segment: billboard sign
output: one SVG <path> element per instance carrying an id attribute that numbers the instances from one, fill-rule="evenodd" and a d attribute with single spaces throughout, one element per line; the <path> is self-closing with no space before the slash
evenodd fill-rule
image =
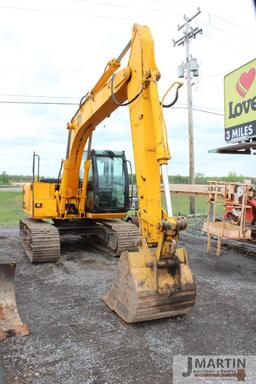
<path id="1" fill-rule="evenodd" d="M 241 142 L 256 136 L 256 58 L 248 63 L 228 74 L 224 78 L 224 98 L 225 106 L 224 110 L 225 128 L 225 138 L 226 142 Z"/>

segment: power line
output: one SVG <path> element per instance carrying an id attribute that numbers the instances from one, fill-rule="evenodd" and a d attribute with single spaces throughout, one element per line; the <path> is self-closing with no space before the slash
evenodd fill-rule
<path id="1" fill-rule="evenodd" d="M 0 94 L 0 97 L 14 97 L 35 98 L 60 99 L 73 99 L 78 101 L 82 98 L 80 97 L 59 96 L 53 96 L 41 95 L 15 94 Z M 194 106 L 199 108 L 203 107 L 203 108 L 205 107 L 199 104 L 194 104 Z M 220 112 L 220 108 L 218 107 L 212 107 L 212 109 L 219 110 Z M 181 106 L 187 106 L 187 104 L 181 103 L 178 104 Z M 31 101 L 23 100 L 24 103 L 27 102 L 29 103 Z M 4 103 L 4 101 L 8 102 L 10 100 L 3 100 Z M 75 105 L 79 105 L 79 103 L 75 103 Z M 55 103 L 53 102 L 48 102 L 51 103 Z M 16 101 L 17 103 L 20 101 Z M 14 103 L 15 101 L 11 102 Z"/>
<path id="2" fill-rule="evenodd" d="M 119 20 L 134 21 L 133 19 L 121 17 L 115 18 L 117 17 L 103 15 L 87 14 L 82 14 L 77 12 L 71 11 L 66 12 L 64 11 L 59 11 L 43 9 L 39 9 L 19 7 L 1 6 L 0 8 L 3 9 L 23 11 L 36 12 L 41 12 L 50 13 L 70 16 L 70 15 L 86 17 L 91 17 L 109 19 Z M 144 8 L 140 7 L 116 4 L 112 3 L 100 2 L 96 2 L 88 0 L 89 3 L 117 7 L 128 8 L 142 10 L 148 12 L 156 12 L 172 14 L 180 14 L 177 12 L 172 12 L 164 10 Z M 255 33 L 256 32 L 241 25 L 219 15 L 204 8 L 201 9 L 208 14 L 211 14 L 218 18 L 235 26 L 248 31 L 251 33 Z M 176 6 L 187 7 L 187 4 L 176 3 L 172 3 L 158 0 L 159 1 L 150 0 L 146 0 L 156 4 L 174 5 Z M 153 22 L 162 23 L 162 20 L 150 20 Z M 239 37 L 234 35 L 232 36 Z M 256 45 L 253 42 L 252 44 Z"/>
<path id="3" fill-rule="evenodd" d="M 179 2 L 179 3 L 160 0 L 147 0 L 147 4 L 149 2 L 159 5 L 160 4 L 162 4 L 170 6 L 170 5 L 172 6 L 176 6 L 183 7 L 187 9 L 188 8 L 188 4 L 182 3 Z M 197 7 L 191 6 L 191 7 L 195 8 Z"/>
<path id="4" fill-rule="evenodd" d="M 108 16 L 88 14 L 84 14 L 71 11 L 67 12 L 63 11 L 59 11 L 43 9 L 26 8 L 20 7 L 0 6 L 0 9 L 4 9 L 18 11 L 32 12 L 41 13 L 47 13 L 61 15 L 70 16 L 91 17 L 109 19 L 113 19 L 118 20 L 116 18 L 112 16 Z M 120 17 L 118 18 L 119 20 L 121 19 L 122 20 L 131 21 L 131 19 L 129 19 Z"/>
<path id="5" fill-rule="evenodd" d="M 235 37 L 236 39 L 240 39 L 240 40 L 252 45 L 256 46 L 256 44 L 253 42 L 246 40 L 248 39 L 243 38 L 240 36 L 227 31 L 219 27 L 211 25 L 210 23 L 202 22 L 202 24 L 204 24 L 208 26 L 225 34 Z"/>
<path id="6" fill-rule="evenodd" d="M 222 113 L 214 112 L 212 111 L 199 108 L 192 107 L 193 110 L 200 112 L 211 114 L 219 116 L 222 116 L 223 118 L 224 114 Z M 188 107 L 186 106 L 182 107 L 184 106 L 176 106 L 171 108 L 178 109 L 188 109 Z"/>
<path id="7" fill-rule="evenodd" d="M 205 36 L 206 38 L 217 42 L 223 45 L 228 48 L 228 49 L 234 53 L 234 48 L 231 47 L 233 47 L 237 48 L 237 44 L 236 46 L 234 42 L 234 45 L 231 41 L 229 42 L 223 41 L 207 35 L 208 34 L 204 34 L 204 38 Z M 248 55 L 248 49 L 246 49 L 241 46 L 240 45 L 239 50 L 240 51 L 242 50 L 245 54 L 245 51 Z"/>
<path id="8" fill-rule="evenodd" d="M 211 74 L 206 76 L 201 76 L 203 75 L 199 76 L 203 79 L 217 77 L 222 76 L 226 74 L 225 72 L 218 72 L 220 73 Z M 204 36 L 206 37 L 205 34 Z"/>
<path id="9" fill-rule="evenodd" d="M 238 28 L 245 30 L 246 30 L 251 33 L 255 34 L 255 30 L 253 30 L 244 25 L 237 23 L 214 12 L 200 6 L 200 9 L 208 15 L 212 15 L 226 22 L 227 23 L 231 24 Z M 147 3 L 150 2 L 157 5 L 162 4 L 170 6 L 176 6 L 183 7 L 187 9 L 189 4 L 173 2 L 169 1 L 159 0 L 147 0 Z M 191 6 L 191 8 L 196 8 L 195 6 Z M 164 12 L 166 11 L 164 10 L 163 10 Z"/>
<path id="10" fill-rule="evenodd" d="M 130 21 L 134 22 L 134 19 L 122 17 L 115 17 L 110 15 L 88 14 L 80 13 L 72 11 L 64 11 L 44 9 L 27 8 L 21 7 L 0 6 L 0 9 L 4 9 L 11 10 L 44 13 L 49 13 L 70 16 L 90 17 L 108 19 L 119 20 Z M 243 38 L 240 36 L 229 32 L 219 27 L 217 27 L 205 22 L 201 22 L 210 27 L 220 31 L 224 33 L 239 39 L 247 43 L 255 46 L 256 44 Z M 210 12 L 205 9 L 203 10 L 209 14 L 211 13 L 215 16 L 240 28 L 247 30 L 251 33 L 256 33 L 253 31 L 229 20 L 218 15 L 216 13 Z M 166 13 L 175 15 L 180 14 L 177 12 L 172 12 L 164 10 L 154 9 L 153 10 L 146 8 L 134 7 L 136 8 L 147 12 L 155 12 Z M 88 0 L 94 4 L 103 4 L 109 6 L 118 7 L 135 8 L 131 6 L 116 4 L 112 4 L 104 2 L 96 2 Z M 60 71 L 81 72 L 85 72 L 82 70 L 55 69 L 47 69 L 31 68 L 31 70 Z M 4 69 L 20 69 L 27 70 L 27 68 L 15 67 L 0 67 Z M 148 22 L 157 23 L 163 23 L 163 20 L 147 20 Z M 167 5 L 171 4 L 167 2 L 163 1 L 157 1 Z M 178 6 L 182 5 L 178 3 L 171 3 L 173 5 Z M 154 3 L 156 2 L 152 0 L 147 0 Z M 214 39 L 222 44 L 223 42 Z M 223 43 L 227 46 L 228 44 Z"/>
<path id="11" fill-rule="evenodd" d="M 61 102 L 53 102 L 25 101 L 14 101 L 4 100 L 0 100 L 0 104 L 18 104 L 37 105 L 61 105 L 66 106 L 79 106 L 79 103 Z M 222 116 L 224 116 L 224 114 L 215 112 L 209 110 L 198 108 L 193 108 L 195 107 L 191 108 L 196 111 L 212 114 Z M 176 106 L 171 108 L 178 109 L 187 109 L 187 107 L 185 106 Z"/>
<path id="12" fill-rule="evenodd" d="M 222 41 L 218 39 L 212 37 L 205 34 L 203 35 L 208 39 L 215 41 L 221 44 L 229 47 L 233 52 L 233 50 L 230 46 L 230 44 L 224 41 Z"/>
<path id="13" fill-rule="evenodd" d="M 255 29 L 254 31 L 243 25 L 237 23 L 217 14 L 213 12 L 209 11 L 206 9 L 202 8 L 204 12 L 207 12 L 205 13 L 211 14 L 220 19 L 226 22 L 234 25 L 235 26 L 244 30 L 246 30 L 251 33 L 255 34 Z"/>
<path id="14" fill-rule="evenodd" d="M 70 99 L 79 100 L 79 97 L 75 97 L 61 96 L 54 96 L 40 95 L 22 94 L 0 94 L 0 97 L 17 97 L 34 98 L 39 98 L 56 99 Z"/>
<path id="15" fill-rule="evenodd" d="M 222 78 L 222 81 L 217 83 L 214 83 L 206 81 L 205 79 L 201 77 L 201 83 L 200 83 L 202 87 L 206 90 L 210 87 L 210 88 L 214 88 L 219 91 L 218 94 L 219 95 L 221 91 L 221 94 L 223 94 L 224 90 L 224 78 Z M 199 92 L 201 89 L 199 84 L 199 86 Z"/>
<path id="16" fill-rule="evenodd" d="M 61 102 L 46 102 L 28 101 L 16 101 L 0 100 L 0 104 L 19 104 L 36 105 L 67 105 L 78 106 L 79 104 L 79 103 Z"/>
<path id="17" fill-rule="evenodd" d="M 109 3 L 101 1 L 87 0 L 75 0 L 75 1 L 80 3 L 81 4 L 90 3 L 94 5 L 101 5 L 113 7 L 125 8 L 135 10 L 140 10 L 144 12 L 158 12 L 162 13 L 162 10 L 158 9 L 154 9 L 139 7 L 131 5 L 127 5 L 114 3 Z M 163 11 L 166 13 L 171 14 L 180 14 L 177 12 Z"/>
<path id="18" fill-rule="evenodd" d="M 251 33 L 255 34 L 255 30 L 253 30 L 241 24 L 237 23 L 214 12 L 200 6 L 200 9 L 208 15 L 212 15 L 220 19 L 241 29 L 246 30 Z M 151 2 L 157 4 L 161 3 L 169 6 L 172 5 L 179 6 L 187 8 L 188 6 L 188 4 L 183 3 L 175 3 L 167 1 L 161 0 L 147 0 L 147 2 Z"/>
<path id="19" fill-rule="evenodd" d="M 200 112 L 211 114 L 220 116 L 224 116 L 224 114 L 222 113 L 215 112 L 207 110 L 199 109 L 200 108 L 195 108 L 193 107 L 194 110 Z"/>
<path id="20" fill-rule="evenodd" d="M 121 16 L 116 17 L 108 15 L 88 14 L 80 13 L 72 11 L 60 11 L 45 9 L 26 8 L 20 7 L 0 6 L 0 9 L 5 9 L 10 10 L 21 11 L 32 12 L 41 13 L 54 14 L 68 16 L 75 16 L 84 17 L 95 18 L 110 19 L 118 21 L 125 21 L 134 22 L 134 19 L 130 18 L 120 17 Z M 163 23 L 163 20 L 148 20 L 147 18 L 147 22 L 156 23 Z M 176 15 L 178 14 L 176 13 L 172 13 Z"/>
<path id="21" fill-rule="evenodd" d="M 86 70 L 78 69 L 69 69 L 51 68 L 46 68 L 30 67 L 10 66 L 0 66 L 0 69 L 9 70 L 17 70 L 34 71 L 47 71 L 64 72 L 86 72 Z"/>
<path id="22" fill-rule="evenodd" d="M 222 86 L 215 84 L 210 83 L 204 80 L 201 84 L 203 85 L 201 86 L 205 86 L 206 84 L 206 87 L 213 87 L 220 90 L 224 90 L 223 89 L 224 86 Z"/>
<path id="23" fill-rule="evenodd" d="M 215 107 L 211 105 L 211 110 L 210 110 L 206 107 L 204 105 L 194 104 L 193 103 L 194 107 L 208 111 L 212 112 L 212 110 L 215 110 L 215 112 L 219 112 L 219 113 L 223 114 L 223 109 L 222 109 L 219 107 Z"/>
<path id="24" fill-rule="evenodd" d="M 211 106 L 211 110 L 207 109 L 208 108 L 203 105 L 195 104 L 192 105 L 195 107 L 195 108 L 203 110 L 209 112 L 217 112 L 215 113 L 219 112 L 222 116 L 223 114 L 222 109 L 218 107 L 215 107 Z M 183 106 L 181 107 L 186 107 L 187 109 L 187 104 L 181 103 L 178 104 L 179 107 Z"/>
<path id="25" fill-rule="evenodd" d="M 45 68 L 33 67 L 35 68 L 27 67 L 16 67 L 0 66 L 0 69 L 13 70 L 17 70 L 32 71 L 30 70 L 37 71 L 46 71 L 65 72 L 79 72 L 84 73 L 88 71 L 81 69 L 67 69 L 49 68 Z M 223 72 L 219 73 L 218 73 L 205 76 L 201 76 L 201 78 L 207 78 L 221 76 L 227 74 Z M 214 39 L 214 40 L 224 44 L 227 45 L 219 40 Z M 211 37 L 204 35 L 206 37 L 212 39 Z"/>

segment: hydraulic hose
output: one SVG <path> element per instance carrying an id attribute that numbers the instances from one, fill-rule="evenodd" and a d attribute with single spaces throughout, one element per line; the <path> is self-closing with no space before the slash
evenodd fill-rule
<path id="1" fill-rule="evenodd" d="M 141 88 L 137 94 L 130 100 L 124 103 L 120 103 L 116 98 L 115 94 L 114 93 L 114 80 L 115 76 L 113 73 L 111 80 L 111 96 L 115 103 L 119 106 L 126 106 L 130 104 L 136 100 L 141 94 L 143 89 L 143 86 L 141 86 Z"/>
<path id="2" fill-rule="evenodd" d="M 165 93 L 162 99 L 161 104 L 163 108 L 169 108 L 171 107 L 177 102 L 179 94 L 179 90 L 183 85 L 183 83 L 181 82 L 175 82 L 171 84 L 171 85 Z M 177 85 L 175 96 L 173 101 L 169 104 L 164 104 L 164 100 L 168 94 L 174 86 L 175 85 Z"/>

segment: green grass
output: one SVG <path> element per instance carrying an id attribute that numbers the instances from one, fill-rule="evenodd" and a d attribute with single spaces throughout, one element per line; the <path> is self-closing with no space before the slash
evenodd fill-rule
<path id="1" fill-rule="evenodd" d="M 189 196 L 173 194 L 172 197 L 172 202 L 174 215 L 183 215 L 185 216 L 189 215 Z M 195 197 L 196 214 L 207 215 L 208 213 L 208 195 L 204 196 L 199 196 Z M 221 204 L 217 204 L 216 209 L 216 215 L 221 217 L 224 213 L 224 207 L 222 203 Z"/>
<path id="2" fill-rule="evenodd" d="M 172 202 L 174 215 L 185 215 L 185 216 L 189 214 L 189 196 L 188 196 L 173 194 L 172 197 Z M 195 198 L 196 206 L 196 213 L 199 214 L 207 214 L 208 210 L 208 196 L 203 197 L 201 196 L 202 197 L 197 197 Z"/>
<path id="3" fill-rule="evenodd" d="M 7 226 L 18 225 L 20 218 L 25 216 L 22 210 L 22 193 L 18 192 L 0 192 L 0 226 Z M 172 200 L 174 215 L 185 215 L 185 216 L 189 214 L 189 197 L 182 195 L 176 195 L 176 194 L 172 196 Z M 208 196 L 203 197 L 196 197 L 196 214 L 207 214 L 208 208 Z"/>
<path id="4" fill-rule="evenodd" d="M 19 221 L 21 217 L 25 217 L 22 211 L 22 193 L 20 192 L 0 192 L 0 225 L 3 226 L 9 226 L 18 225 Z"/>

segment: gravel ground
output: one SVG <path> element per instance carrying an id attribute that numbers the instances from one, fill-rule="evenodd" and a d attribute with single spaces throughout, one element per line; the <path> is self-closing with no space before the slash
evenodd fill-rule
<path id="1" fill-rule="evenodd" d="M 192 354 L 256 354 L 255 335 L 256 331 L 255 314 L 255 297 L 256 261 L 232 250 L 223 249 L 221 257 L 216 258 L 214 246 L 211 256 L 206 256 L 206 240 L 183 233 L 182 242 L 187 246 L 191 266 L 197 280 L 197 301 L 192 315 L 180 318 L 167 319 L 132 325 L 128 325 L 123 322 L 105 306 L 101 299 L 114 276 L 117 260 L 103 254 L 82 242 L 71 240 L 62 242 L 62 255 L 60 261 L 56 264 L 31 265 L 19 243 L 17 228 L 0 229 L 0 252 L 1 262 L 10 261 L 17 261 L 16 280 L 17 303 L 21 317 L 30 327 L 30 336 L 9 339 L 0 344 L 2 366 L 9 384 L 23 383 L 30 384 L 115 384 L 119 383 L 132 384 L 138 383 L 143 384 L 153 383 L 168 384 L 172 383 L 172 356 Z"/>

